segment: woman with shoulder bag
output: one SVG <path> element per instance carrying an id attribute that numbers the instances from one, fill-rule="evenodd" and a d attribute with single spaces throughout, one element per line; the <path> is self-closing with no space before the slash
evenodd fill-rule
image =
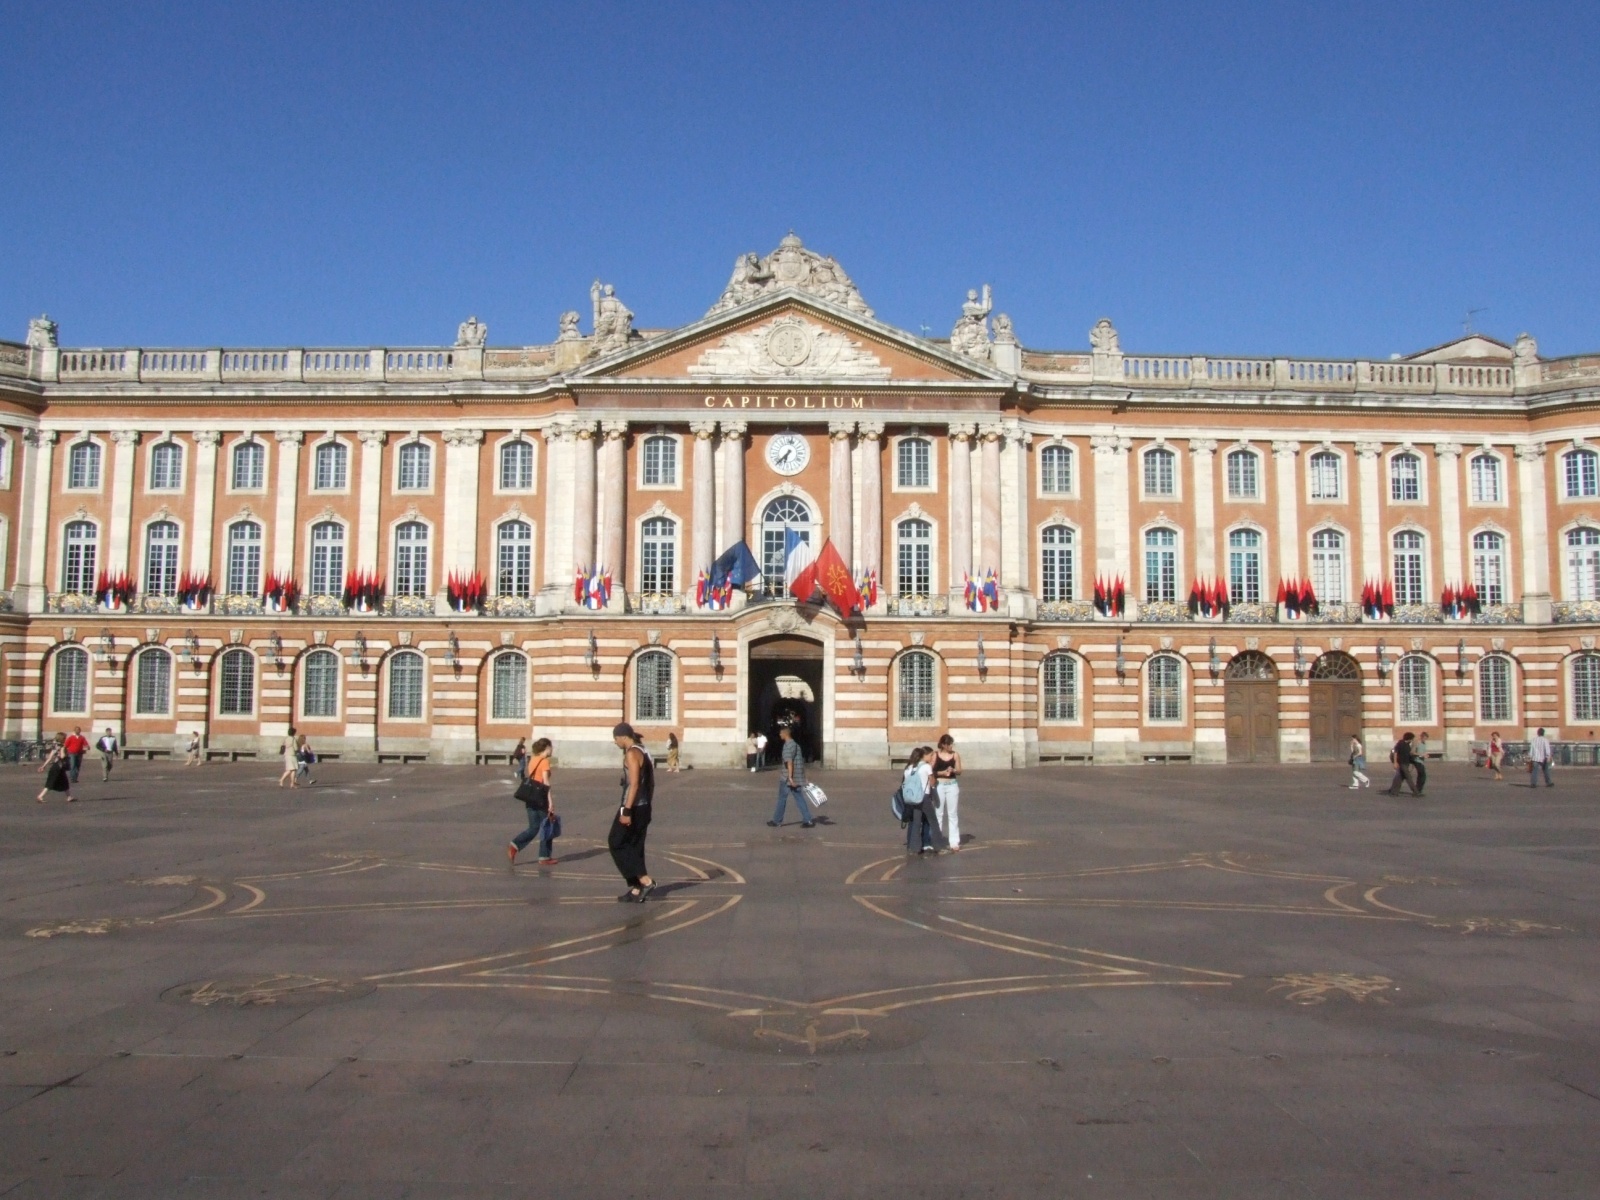
<path id="1" fill-rule="evenodd" d="M 551 784 L 553 743 L 547 738 L 539 738 L 530 749 L 531 756 L 525 777 L 514 795 L 525 804 L 529 826 L 514 837 L 507 847 L 508 859 L 513 868 L 518 854 L 537 838 L 539 842 L 539 865 L 550 866 L 559 862 L 553 855 L 553 841 L 557 819 Z"/>
<path id="2" fill-rule="evenodd" d="M 1359 737 L 1352 735 L 1349 748 L 1348 761 L 1352 774 L 1349 790 L 1357 790 L 1364 786 L 1370 788 L 1371 782 L 1365 771 L 1366 763 L 1364 747 Z"/>
<path id="3" fill-rule="evenodd" d="M 912 751 L 904 774 L 901 792 L 903 805 L 909 819 L 907 827 L 907 853 L 921 854 L 930 849 L 938 849 L 943 839 L 939 832 L 935 811 L 937 793 L 932 780 L 933 765 L 929 759 L 931 748 L 919 747 Z"/>

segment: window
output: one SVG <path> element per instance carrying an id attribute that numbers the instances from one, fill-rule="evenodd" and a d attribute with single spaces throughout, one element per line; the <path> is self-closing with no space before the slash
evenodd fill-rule
<path id="1" fill-rule="evenodd" d="M 902 655 L 898 664 L 898 718 L 900 722 L 932 722 L 936 719 L 934 688 L 934 661 L 932 655 L 921 651 L 911 651 Z"/>
<path id="2" fill-rule="evenodd" d="M 1502 502 L 1501 464 L 1498 458 L 1490 454 L 1483 453 L 1474 456 L 1469 463 L 1470 500 L 1476 503 L 1493 504 Z"/>
<path id="3" fill-rule="evenodd" d="M 182 468 L 183 450 L 180 444 L 164 440 L 151 448 L 150 471 L 150 486 L 152 490 L 179 490 L 182 486 Z"/>
<path id="4" fill-rule="evenodd" d="M 1051 445 L 1041 449 L 1039 461 L 1040 489 L 1043 494 L 1062 495 L 1070 494 L 1073 490 L 1072 467 L 1072 452 L 1067 446 Z"/>
<path id="5" fill-rule="evenodd" d="M 501 490 L 524 491 L 533 488 L 534 447 L 529 441 L 519 438 L 504 443 L 500 449 L 499 486 Z"/>
<path id="6" fill-rule="evenodd" d="M 1510 695 L 1510 664 L 1506 658 L 1498 656 L 1488 656 L 1480 661 L 1478 668 L 1479 715 L 1482 722 L 1508 722 L 1513 718 Z"/>
<path id="7" fill-rule="evenodd" d="M 53 710 L 59 713 L 88 713 L 88 686 L 89 660 L 87 652 L 81 648 L 69 646 L 57 651 L 54 661 Z"/>
<path id="8" fill-rule="evenodd" d="M 1431 662 L 1421 655 L 1409 655 L 1400 660 L 1398 671 L 1401 722 L 1429 722 L 1432 718 L 1431 687 Z"/>
<path id="9" fill-rule="evenodd" d="M 1041 537 L 1041 579 L 1040 599 L 1049 602 L 1069 602 L 1075 599 L 1075 547 L 1074 530 L 1065 526 L 1055 525 L 1044 528 Z"/>
<path id="10" fill-rule="evenodd" d="M 1332 603 L 1343 603 L 1346 597 L 1345 540 L 1343 534 L 1333 530 L 1319 530 L 1312 535 L 1311 550 L 1312 587 L 1319 602 Z"/>
<path id="11" fill-rule="evenodd" d="M 1226 456 L 1226 472 L 1227 494 L 1230 499 L 1256 499 L 1259 494 L 1259 459 L 1254 452 L 1246 450 L 1234 450 Z"/>
<path id="12" fill-rule="evenodd" d="M 1177 533 L 1165 527 L 1146 530 L 1144 537 L 1144 597 L 1146 603 L 1175 603 L 1177 599 Z"/>
<path id="13" fill-rule="evenodd" d="M 260 592 L 262 549 L 262 529 L 259 524 L 249 521 L 239 521 L 228 527 L 227 591 L 232 594 L 254 594 Z"/>
<path id="14" fill-rule="evenodd" d="M 147 649 L 139 655 L 136 671 L 135 702 L 135 714 L 143 716 L 163 716 L 168 714 L 170 707 L 172 659 L 167 651 L 159 649 Z"/>
<path id="15" fill-rule="evenodd" d="M 1176 494 L 1175 452 L 1165 448 L 1155 448 L 1146 451 L 1143 457 L 1143 489 L 1146 496 L 1170 497 Z"/>
<path id="16" fill-rule="evenodd" d="M 145 572 L 144 589 L 146 594 L 160 596 L 175 596 L 177 591 L 179 550 L 179 528 L 175 522 L 159 521 L 147 526 L 146 535 Z"/>
<path id="17" fill-rule="evenodd" d="M 931 564 L 932 554 L 931 524 L 923 519 L 911 518 L 897 524 L 897 595 L 920 597 L 929 596 L 932 590 Z"/>
<path id="18" fill-rule="evenodd" d="M 1338 455 L 1329 451 L 1320 451 L 1311 455 L 1308 464 L 1310 479 L 1310 495 L 1313 500 L 1337 500 L 1342 496 L 1341 479 L 1341 462 Z"/>
<path id="19" fill-rule="evenodd" d="M 344 444 L 334 441 L 320 444 L 315 448 L 314 463 L 314 490 L 342 490 L 347 487 L 348 475 L 348 451 Z"/>
<path id="20" fill-rule="evenodd" d="M 395 596 L 423 597 L 428 593 L 428 527 L 420 522 L 404 522 L 396 529 L 395 582 Z"/>
<path id="21" fill-rule="evenodd" d="M 527 713 L 527 697 L 528 663 L 526 657 L 519 653 L 503 653 L 495 658 L 493 666 L 491 706 L 492 718 L 496 720 L 524 720 Z"/>
<path id="22" fill-rule="evenodd" d="M 1575 721 L 1586 722 L 1600 720 L 1600 655 L 1582 654 L 1573 660 L 1572 674 L 1573 688 L 1573 713 Z"/>
<path id="23" fill-rule="evenodd" d="M 423 693 L 424 663 L 421 655 L 414 652 L 402 652 L 391 657 L 389 669 L 388 710 L 391 719 L 406 720 L 417 720 L 423 717 Z"/>
<path id="24" fill-rule="evenodd" d="M 1575 601 L 1600 600 L 1600 529 L 1583 527 L 1569 531 L 1566 535 L 1569 577 L 1569 597 Z"/>
<path id="25" fill-rule="evenodd" d="M 677 485 L 677 455 L 678 445 L 675 438 L 665 435 L 652 435 L 644 440 L 642 449 L 643 469 L 643 485 L 649 487 L 672 487 Z"/>
<path id="26" fill-rule="evenodd" d="M 497 539 L 497 572 L 496 583 L 498 595 L 527 598 L 531 596 L 533 526 L 525 522 L 509 521 L 499 525 Z"/>
<path id="27" fill-rule="evenodd" d="M 303 671 L 302 713 L 307 718 L 337 718 L 340 681 L 340 667 L 337 653 L 321 648 L 306 655 Z"/>
<path id="28" fill-rule="evenodd" d="M 931 486 L 931 444 L 927 439 L 916 437 L 905 437 L 898 442 L 896 483 L 899 488 L 927 488 Z"/>
<path id="29" fill-rule="evenodd" d="M 1147 719 L 1152 722 L 1176 722 L 1182 720 L 1182 665 L 1178 659 L 1169 655 L 1158 655 L 1150 660 L 1147 669 Z"/>
<path id="30" fill-rule="evenodd" d="M 432 450 L 429 443 L 422 441 L 403 443 L 398 449 L 398 489 L 405 491 L 426 491 L 431 485 L 431 464 Z"/>
<path id="31" fill-rule="evenodd" d="M 638 656 L 635 666 L 635 719 L 642 721 L 664 722 L 672 719 L 672 657 L 664 651 L 648 651 Z"/>
<path id="32" fill-rule="evenodd" d="M 95 490 L 100 486 L 100 447 L 92 442 L 85 441 L 73 444 L 69 450 L 67 488 L 72 489 Z"/>
<path id="33" fill-rule="evenodd" d="M 88 595 L 93 593 L 96 582 L 98 528 L 92 521 L 73 521 L 65 526 L 65 546 L 62 592 Z"/>
<path id="34" fill-rule="evenodd" d="M 1391 485 L 1391 501 L 1396 502 L 1407 502 L 1421 500 L 1421 459 L 1411 452 L 1402 452 L 1394 456 L 1390 463 Z"/>
<path id="35" fill-rule="evenodd" d="M 1493 532 L 1481 532 L 1474 535 L 1472 541 L 1472 578 L 1480 603 L 1487 605 L 1500 605 L 1506 602 L 1506 584 L 1505 539 L 1501 534 Z"/>
<path id="36" fill-rule="evenodd" d="M 1600 456 L 1591 450 L 1573 450 L 1564 457 L 1565 495 L 1570 498 L 1593 497 L 1600 495 Z"/>
<path id="37" fill-rule="evenodd" d="M 220 715 L 246 716 L 254 713 L 255 660 L 249 651 L 239 648 L 227 650 L 223 655 L 220 666 L 221 686 L 219 709 Z"/>
<path id="38" fill-rule="evenodd" d="M 1230 600 L 1234 603 L 1260 603 L 1262 598 L 1262 538 L 1260 533 L 1249 529 L 1231 531 L 1228 538 L 1229 556 L 1229 582 Z"/>
<path id="39" fill-rule="evenodd" d="M 761 565 L 763 573 L 763 589 L 766 595 L 783 595 L 786 590 L 786 539 L 791 530 L 805 543 L 810 544 L 811 514 L 806 504 L 793 497 L 785 496 L 772 500 L 764 509 L 762 525 Z"/>
<path id="40" fill-rule="evenodd" d="M 1078 676 L 1076 660 L 1069 654 L 1059 652 L 1048 655 L 1044 660 L 1042 675 L 1043 707 L 1043 719 L 1047 721 L 1077 721 L 1079 716 L 1078 701 Z"/>
<path id="41" fill-rule="evenodd" d="M 1400 605 L 1419 605 L 1425 603 L 1424 556 L 1423 535 L 1412 531 L 1402 531 L 1393 536 L 1393 581 L 1395 604 Z"/>
<path id="42" fill-rule="evenodd" d="M 675 591 L 677 523 L 669 518 L 657 517 L 645 521 L 642 526 L 640 591 L 647 594 L 669 594 Z"/>
<path id="43" fill-rule="evenodd" d="M 265 447 L 262 443 L 252 440 L 236 444 L 232 450 L 231 488 L 235 490 L 260 491 L 264 486 Z"/>
<path id="44" fill-rule="evenodd" d="M 316 523 L 312 528 L 311 546 L 310 595 L 331 596 L 342 596 L 345 577 L 345 527 L 337 522 L 329 521 Z"/>

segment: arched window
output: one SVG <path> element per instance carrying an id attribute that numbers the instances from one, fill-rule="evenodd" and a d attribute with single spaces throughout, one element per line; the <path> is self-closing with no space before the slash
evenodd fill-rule
<path id="1" fill-rule="evenodd" d="M 88 712 L 89 657 L 86 651 L 79 647 L 67 646 L 57 651 L 54 658 L 53 701 L 53 711 L 60 713 L 84 714 Z"/>
<path id="2" fill-rule="evenodd" d="M 255 663 L 253 655 L 247 650 L 240 648 L 227 650 L 222 656 L 220 666 L 220 683 L 219 714 L 229 716 L 246 716 L 254 713 Z"/>
<path id="3" fill-rule="evenodd" d="M 925 597 L 932 593 L 932 525 L 928 522 L 917 517 L 900 521 L 896 526 L 897 548 L 897 595 L 909 597 Z"/>
<path id="4" fill-rule="evenodd" d="M 144 589 L 147 595 L 172 596 L 177 592 L 179 553 L 179 526 L 171 521 L 157 521 L 148 526 L 146 532 L 145 572 Z"/>
<path id="5" fill-rule="evenodd" d="M 677 484 L 677 458 L 678 444 L 675 438 L 665 435 L 653 435 L 645 438 L 642 446 L 643 486 L 652 487 L 671 487 Z"/>
<path id="6" fill-rule="evenodd" d="M 491 684 L 491 713 L 494 720 L 524 720 L 527 715 L 528 659 L 517 651 L 499 654 L 494 660 Z"/>
<path id="7" fill-rule="evenodd" d="M 670 518 L 658 517 L 644 521 L 641 531 L 641 562 L 640 591 L 646 594 L 670 594 L 676 590 L 676 563 L 677 523 Z"/>
<path id="8" fill-rule="evenodd" d="M 1393 540 L 1393 586 L 1395 603 L 1402 605 L 1417 605 L 1425 603 L 1424 542 L 1422 534 L 1414 531 L 1402 531 L 1395 534 Z"/>
<path id="9" fill-rule="evenodd" d="M 1390 462 L 1391 490 L 1391 501 L 1397 502 L 1417 501 L 1421 499 L 1421 460 L 1416 454 L 1409 452 L 1402 452 L 1393 456 Z"/>
<path id="10" fill-rule="evenodd" d="M 238 521 L 228 527 L 227 548 L 227 593 L 242 595 L 259 593 L 261 584 L 262 530 L 260 525 L 252 521 Z"/>
<path id="11" fill-rule="evenodd" d="M 1174 603 L 1177 599 L 1177 531 L 1164 527 L 1147 530 L 1144 535 L 1144 597 L 1146 603 Z"/>
<path id="12" fill-rule="evenodd" d="M 793 496 L 781 496 L 769 502 L 763 513 L 761 559 L 764 592 L 769 595 L 783 595 L 786 590 L 785 569 L 788 537 L 792 532 L 798 540 L 809 545 L 811 540 L 811 514 L 806 504 Z"/>
<path id="13" fill-rule="evenodd" d="M 529 523 L 515 520 L 502 523 L 497 530 L 497 595 L 526 598 L 531 597 L 532 565 L 532 527 Z"/>
<path id="14" fill-rule="evenodd" d="M 1600 457 L 1594 450 L 1578 449 L 1567 453 L 1564 458 L 1565 495 L 1569 498 L 1594 497 L 1600 494 Z"/>
<path id="15" fill-rule="evenodd" d="M 1078 673 L 1076 658 L 1066 652 L 1056 652 L 1045 656 L 1042 669 L 1043 718 L 1047 721 L 1073 722 L 1079 720 Z"/>
<path id="16" fill-rule="evenodd" d="M 337 718 L 340 686 L 340 665 L 337 653 L 320 648 L 308 654 L 303 663 L 302 714 L 308 718 Z"/>
<path id="17" fill-rule="evenodd" d="M 1060 495 L 1070 494 L 1073 490 L 1072 472 L 1073 468 L 1072 451 L 1068 447 L 1060 445 L 1049 445 L 1041 449 L 1039 458 L 1040 489 L 1043 494 Z"/>
<path id="18" fill-rule="evenodd" d="M 408 651 L 395 654 L 389 661 L 388 711 L 390 719 L 403 720 L 420 720 L 423 715 L 423 700 L 424 664 L 422 655 Z"/>
<path id="19" fill-rule="evenodd" d="M 1045 527 L 1041 534 L 1041 556 L 1040 599 L 1049 602 L 1069 602 L 1075 599 L 1075 543 L 1074 530 L 1059 524 Z"/>
<path id="20" fill-rule="evenodd" d="M 398 451 L 398 489 L 403 491 L 426 490 L 431 486 L 431 467 L 432 449 L 430 444 L 424 441 L 402 443 Z"/>
<path id="21" fill-rule="evenodd" d="M 1481 453 L 1472 457 L 1469 463 L 1470 499 L 1477 503 L 1500 503 L 1502 499 L 1501 462 L 1496 456 L 1486 453 Z"/>
<path id="22" fill-rule="evenodd" d="M 1397 671 L 1400 703 L 1400 721 L 1429 722 L 1433 715 L 1431 692 L 1432 662 L 1422 655 L 1408 655 L 1400 660 Z"/>
<path id="23" fill-rule="evenodd" d="M 1504 656 L 1492 655 L 1482 659 L 1478 666 L 1479 719 L 1484 722 L 1509 722 L 1512 718 L 1511 689 L 1511 665 Z"/>
<path id="24" fill-rule="evenodd" d="M 1260 603 L 1262 598 L 1262 538 L 1259 532 L 1247 528 L 1231 531 L 1228 536 L 1229 558 L 1229 580 L 1230 600 L 1234 603 Z"/>
<path id="25" fill-rule="evenodd" d="M 98 527 L 91 521 L 72 521 L 65 526 L 62 592 L 92 595 L 96 582 Z"/>
<path id="26" fill-rule="evenodd" d="M 657 650 L 644 652 L 635 661 L 634 716 L 639 721 L 664 722 L 672 720 L 672 658 L 667 652 Z"/>
<path id="27" fill-rule="evenodd" d="M 529 491 L 533 486 L 534 447 L 528 440 L 518 438 L 505 442 L 499 449 L 499 488 L 504 491 Z"/>
<path id="28" fill-rule="evenodd" d="M 898 720 L 902 723 L 933 722 L 936 718 L 934 683 L 935 673 L 933 656 L 925 651 L 909 651 L 898 659 L 897 680 Z"/>
<path id="29" fill-rule="evenodd" d="M 101 455 L 100 448 L 95 442 L 83 441 L 72 445 L 69 451 L 67 488 L 72 489 L 94 490 L 98 488 L 100 483 L 100 467 Z"/>
<path id="30" fill-rule="evenodd" d="M 926 439 L 918 437 L 904 437 L 897 444 L 897 486 L 903 488 L 927 488 L 931 486 L 931 443 Z"/>
<path id="31" fill-rule="evenodd" d="M 1472 536 L 1472 580 L 1477 592 L 1480 603 L 1488 605 L 1500 605 L 1506 602 L 1506 582 L 1505 539 L 1501 534 L 1494 532 L 1479 532 Z"/>
<path id="32" fill-rule="evenodd" d="M 1324 450 L 1312 454 L 1308 461 L 1311 498 L 1315 500 L 1337 500 L 1342 496 L 1341 461 L 1338 454 Z"/>
<path id="33" fill-rule="evenodd" d="M 137 660 L 135 694 L 135 714 L 142 716 L 165 716 L 170 710 L 172 659 L 170 653 L 160 648 L 150 648 L 141 652 Z"/>
<path id="34" fill-rule="evenodd" d="M 1346 562 L 1345 539 L 1342 533 L 1324 528 L 1313 533 L 1311 543 L 1312 586 L 1318 600 L 1327 603 L 1343 603 L 1345 599 Z"/>
<path id="35" fill-rule="evenodd" d="M 1572 666 L 1573 705 L 1574 720 L 1581 722 L 1600 721 L 1600 654 L 1583 654 L 1574 658 Z"/>
<path id="36" fill-rule="evenodd" d="M 1183 664 L 1173 655 L 1157 655 L 1149 660 L 1146 670 L 1147 680 L 1147 719 L 1152 722 L 1177 722 L 1182 720 L 1183 712 L 1182 678 Z"/>
<path id="37" fill-rule="evenodd" d="M 336 520 L 316 523 L 312 528 L 310 581 L 309 594 L 327 596 L 342 595 L 345 577 L 345 527 Z"/>
<path id="38" fill-rule="evenodd" d="M 1581 527 L 1570 531 L 1565 535 L 1569 581 L 1568 592 L 1571 600 L 1578 601 L 1600 600 L 1600 529 Z"/>
<path id="39" fill-rule="evenodd" d="M 404 522 L 396 528 L 395 581 L 395 596 L 423 597 L 428 594 L 429 529 L 422 522 Z"/>
<path id="40" fill-rule="evenodd" d="M 1259 495 L 1259 457 L 1252 451 L 1240 449 L 1229 452 L 1226 458 L 1226 478 L 1227 494 L 1230 499 L 1256 499 Z"/>
<path id="41" fill-rule="evenodd" d="M 1146 496 L 1155 497 L 1170 497 L 1176 495 L 1176 456 L 1172 450 L 1162 447 L 1148 449 L 1142 457 L 1143 477 L 1143 489 Z"/>
<path id="42" fill-rule="evenodd" d="M 253 439 L 236 444 L 232 450 L 231 485 L 232 490 L 260 491 L 264 485 L 265 448 L 263 444 Z"/>
<path id="43" fill-rule="evenodd" d="M 348 485 L 348 452 L 345 444 L 335 441 L 320 443 L 315 449 L 314 460 L 314 490 L 344 490 Z"/>
<path id="44" fill-rule="evenodd" d="M 151 448 L 150 469 L 150 486 L 152 490 L 179 490 L 182 486 L 183 447 L 174 441 L 164 441 L 156 444 Z"/>

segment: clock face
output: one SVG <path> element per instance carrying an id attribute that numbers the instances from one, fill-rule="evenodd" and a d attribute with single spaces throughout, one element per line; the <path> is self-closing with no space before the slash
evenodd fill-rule
<path id="1" fill-rule="evenodd" d="M 774 435 L 768 442 L 766 454 L 768 462 L 775 471 L 786 476 L 797 474 L 804 469 L 809 460 L 809 447 L 805 438 L 797 433 L 785 432 Z"/>

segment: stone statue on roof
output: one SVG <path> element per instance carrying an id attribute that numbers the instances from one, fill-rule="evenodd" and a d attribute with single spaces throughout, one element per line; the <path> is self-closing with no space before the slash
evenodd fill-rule
<path id="1" fill-rule="evenodd" d="M 1104 354 L 1121 354 L 1119 334 L 1109 319 L 1101 318 L 1089 332 L 1092 352 Z"/>
<path id="2" fill-rule="evenodd" d="M 37 349 L 53 348 L 58 345 L 58 324 L 45 314 L 29 320 L 26 343 L 29 347 Z"/>
<path id="3" fill-rule="evenodd" d="M 577 311 L 570 310 L 564 312 L 560 315 L 558 340 L 563 342 L 578 340 L 582 337 L 579 327 L 580 315 Z"/>
<path id="4" fill-rule="evenodd" d="M 618 350 L 626 346 L 632 334 L 632 321 L 634 314 L 615 296 L 613 284 L 602 285 L 597 279 L 591 287 L 594 343 L 596 352 L 603 354 Z"/>
<path id="5" fill-rule="evenodd" d="M 461 348 L 482 348 L 486 343 L 488 329 L 486 325 L 479 321 L 477 317 L 473 315 L 459 325 L 457 338 L 455 346 Z"/>
<path id="6" fill-rule="evenodd" d="M 732 275 L 722 295 L 708 312 L 715 313 L 733 308 L 780 289 L 792 288 L 868 317 L 873 315 L 854 284 L 836 261 L 805 248 L 799 237 L 790 232 L 772 253 L 763 258 L 752 252 L 741 255 L 736 261 Z"/>
<path id="7" fill-rule="evenodd" d="M 992 295 L 990 285 L 984 284 L 981 297 L 977 289 L 969 289 L 966 300 L 962 307 L 962 314 L 952 331 L 950 339 L 951 350 L 979 361 L 989 361 L 992 353 L 992 346 L 987 319 L 992 307 Z"/>

